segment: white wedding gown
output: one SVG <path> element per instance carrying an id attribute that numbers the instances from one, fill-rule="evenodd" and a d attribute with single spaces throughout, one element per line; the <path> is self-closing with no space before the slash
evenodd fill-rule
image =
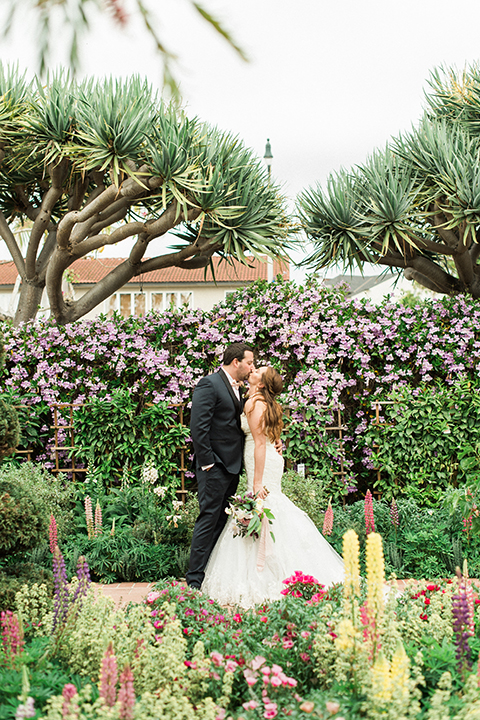
<path id="1" fill-rule="evenodd" d="M 267 441 L 266 456 L 263 484 L 270 491 L 264 505 L 271 509 L 275 517 L 270 526 L 275 538 L 271 554 L 266 556 L 263 570 L 257 570 L 257 559 L 259 540 L 233 535 L 233 520 L 229 519 L 210 556 L 201 590 L 210 597 L 225 605 L 239 605 L 247 609 L 261 602 L 281 599 L 281 590 L 286 586 L 281 582 L 298 570 L 313 577 L 326 586 L 344 580 L 343 560 L 320 533 L 308 516 L 286 497 L 281 491 L 281 480 L 283 472 L 283 459 L 276 451 L 273 444 Z M 253 491 L 254 459 L 254 443 L 245 414 L 242 414 L 242 428 L 246 435 L 244 459 L 249 491 Z"/>

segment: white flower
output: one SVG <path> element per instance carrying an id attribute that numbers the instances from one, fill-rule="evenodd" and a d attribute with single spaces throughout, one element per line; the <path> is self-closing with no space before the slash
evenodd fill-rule
<path id="1" fill-rule="evenodd" d="M 183 507 L 183 502 L 180 500 L 173 500 L 172 503 L 174 510 L 177 511 L 181 508 Z"/>
<path id="2" fill-rule="evenodd" d="M 164 498 L 167 491 L 167 487 L 160 486 L 158 487 L 153 489 L 153 491 L 156 495 L 162 499 Z"/>

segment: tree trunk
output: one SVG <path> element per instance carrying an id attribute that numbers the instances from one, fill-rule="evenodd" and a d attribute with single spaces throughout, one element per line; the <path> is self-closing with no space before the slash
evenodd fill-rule
<path id="1" fill-rule="evenodd" d="M 18 326 L 20 323 L 35 319 L 40 305 L 45 284 L 35 285 L 29 283 L 23 282 L 21 286 L 19 300 L 14 319 L 14 325 Z"/>

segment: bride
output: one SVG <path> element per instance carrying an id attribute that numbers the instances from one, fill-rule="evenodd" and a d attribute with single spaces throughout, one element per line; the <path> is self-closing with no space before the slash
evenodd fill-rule
<path id="1" fill-rule="evenodd" d="M 275 398 L 283 389 L 282 378 L 272 366 L 252 370 L 249 379 L 249 395 L 242 417 L 242 428 L 246 435 L 244 462 L 249 490 L 265 501 L 265 506 L 271 510 L 275 518 L 270 526 L 275 539 L 259 562 L 260 541 L 250 537 L 234 536 L 234 521 L 230 518 L 216 544 L 207 565 L 201 591 L 222 604 L 239 605 L 247 608 L 262 602 L 280 599 L 284 580 L 298 570 L 313 577 L 326 586 L 343 581 L 343 560 L 320 533 L 308 516 L 290 501 L 282 492 L 283 457 L 276 452 L 274 444 L 280 437 L 282 426 L 282 410 Z"/>

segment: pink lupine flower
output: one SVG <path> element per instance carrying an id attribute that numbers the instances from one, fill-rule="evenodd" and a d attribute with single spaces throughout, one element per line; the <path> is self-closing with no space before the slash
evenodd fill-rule
<path id="1" fill-rule="evenodd" d="M 119 713 L 121 720 L 133 720 L 134 715 L 135 695 L 133 681 L 133 674 L 130 665 L 126 664 L 120 676 L 120 686 L 118 694 L 118 701 L 120 705 L 120 709 Z"/>
<path id="2" fill-rule="evenodd" d="M 113 645 L 111 641 L 101 661 L 100 676 L 100 683 L 99 694 L 104 700 L 107 706 L 111 707 L 115 704 L 116 696 L 116 685 L 118 677 L 117 665 L 116 658 L 113 651 Z"/>
<path id="3" fill-rule="evenodd" d="M 73 698 L 77 695 L 77 689 L 72 683 L 66 683 L 62 691 L 63 702 L 62 707 L 62 717 L 65 718 L 69 715 L 71 715 L 71 702 Z"/>
<path id="4" fill-rule="evenodd" d="M 14 664 L 16 657 L 20 656 L 23 651 L 24 642 L 23 633 L 17 615 L 9 610 L 0 612 L 0 622 L 2 633 L 2 643 L 4 652 L 7 662 L 11 667 Z"/>
<path id="5" fill-rule="evenodd" d="M 334 513 L 333 515 L 333 510 L 330 500 L 327 509 L 325 513 L 323 527 L 323 535 L 329 535 L 332 533 L 333 525 Z"/>
<path id="6" fill-rule="evenodd" d="M 93 519 L 93 512 L 91 498 L 88 496 L 86 496 L 84 502 L 87 533 L 89 539 L 93 539 L 95 535 Z"/>
<path id="7" fill-rule="evenodd" d="M 49 535 L 49 543 L 50 551 L 53 553 L 58 543 L 57 534 L 57 527 L 55 519 L 52 513 L 50 516 Z"/>
<path id="8" fill-rule="evenodd" d="M 367 536 L 370 532 L 375 532 L 375 528 L 373 510 L 373 498 L 369 489 L 367 492 L 365 498 L 365 503 L 364 508 L 365 516 L 366 532 Z"/>

